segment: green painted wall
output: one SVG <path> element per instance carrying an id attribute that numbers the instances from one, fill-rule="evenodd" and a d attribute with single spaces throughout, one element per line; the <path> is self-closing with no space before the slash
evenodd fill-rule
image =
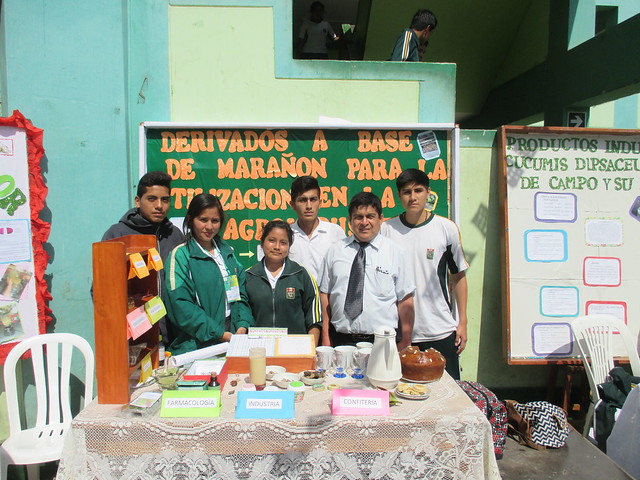
<path id="1" fill-rule="evenodd" d="M 618 24 L 639 13 L 640 11 L 640 0 L 570 0 L 570 7 L 572 16 L 572 20 L 570 23 L 568 48 L 572 48 L 594 37 L 595 32 L 596 6 L 610 6 L 617 7 L 618 11 Z"/>
<path id="2" fill-rule="evenodd" d="M 49 190 L 47 206 L 41 217 L 51 222 L 51 234 L 46 248 L 51 256 L 47 274 L 53 297 L 51 304 L 55 318 L 50 330 L 77 333 L 93 342 L 93 316 L 89 290 L 91 282 L 91 243 L 100 239 L 104 230 L 130 206 L 132 184 L 129 174 L 129 146 L 127 134 L 127 103 L 125 84 L 127 69 L 125 50 L 127 12 L 123 10 L 124 2 L 100 1 L 89 2 L 32 0 L 3 0 L 0 30 L 2 67 L 2 113 L 4 117 L 17 108 L 37 126 L 45 130 L 43 171 Z M 7 423 L 0 420 L 0 440 L 7 436 Z M 0 419 L 5 415 L 4 408 L 0 407 Z"/>
<path id="3" fill-rule="evenodd" d="M 463 379 L 474 379 L 493 388 L 545 387 L 547 381 L 549 366 L 509 366 L 503 356 L 501 273 L 500 232 L 498 184 L 498 163 L 495 148 L 495 130 L 462 130 L 461 134 L 460 177 L 460 227 L 464 248 L 470 264 L 467 274 L 469 286 L 468 317 L 468 344 L 460 359 Z"/>
<path id="4" fill-rule="evenodd" d="M 522 72 L 544 59 L 546 52 L 546 21 L 545 10 L 548 0 L 495 0 L 491 2 L 452 2 L 444 0 L 432 0 L 427 3 L 420 0 L 405 0 L 391 5 L 386 0 L 373 0 L 364 60 L 384 60 L 388 58 L 395 40 L 404 28 L 408 28 L 413 15 L 419 8 L 429 8 L 437 15 L 438 25 L 429 42 L 424 60 L 430 62 L 454 62 L 459 67 L 456 82 L 456 111 L 458 120 L 479 112 L 492 86 L 508 77 Z"/>
<path id="5" fill-rule="evenodd" d="M 496 72 L 493 86 L 499 85 L 525 72 L 531 68 L 544 62 L 547 56 L 549 27 L 549 5 L 548 0 L 538 0 L 530 3 L 522 19 L 519 23 L 519 27 L 501 66 Z"/>
<path id="6" fill-rule="evenodd" d="M 290 3 L 280 0 L 246 2 L 255 8 L 238 7 L 238 2 L 219 0 L 196 3 L 208 6 L 188 6 L 189 2 L 173 0 L 170 9 L 171 107 L 172 119 L 197 119 L 233 121 L 292 121 L 315 122 L 321 115 L 362 122 L 391 121 L 453 122 L 455 109 L 455 64 L 392 64 L 384 62 L 293 61 L 291 40 L 292 18 Z M 250 100 L 251 106 L 245 111 L 236 107 Z M 200 61 L 205 51 L 208 62 Z"/>
<path id="7" fill-rule="evenodd" d="M 273 8 L 193 7 L 171 7 L 169 11 L 170 38 L 169 51 L 171 62 L 171 118 L 176 121 L 275 122 L 317 122 L 320 115 L 343 118 L 355 122 L 417 122 L 419 117 L 418 108 L 419 87 L 418 82 L 349 80 L 331 79 L 322 80 L 282 78 L 274 78 Z M 252 32 L 251 41 L 246 42 L 247 32 Z M 206 51 L 207 62 L 200 61 Z M 219 48 L 223 41 L 226 48 Z M 252 59 L 240 62 L 236 59 Z"/>

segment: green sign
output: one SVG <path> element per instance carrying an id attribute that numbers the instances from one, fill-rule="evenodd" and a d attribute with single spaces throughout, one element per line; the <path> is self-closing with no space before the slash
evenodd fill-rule
<path id="1" fill-rule="evenodd" d="M 401 214 L 402 208 L 397 198 L 395 180 L 404 169 L 417 168 L 427 172 L 431 180 L 430 188 L 438 196 L 434 212 L 443 216 L 449 216 L 450 129 L 415 128 L 383 129 L 343 128 L 293 128 L 182 127 L 172 125 L 168 127 L 146 127 L 146 169 L 167 171 L 173 179 L 170 217 L 184 217 L 190 200 L 197 194 L 207 192 L 217 195 L 225 208 L 226 220 L 224 238 L 233 246 L 240 261 L 247 267 L 253 264 L 262 226 L 272 219 L 280 218 L 291 222 L 295 221 L 295 213 L 289 205 L 291 182 L 300 175 L 311 175 L 317 178 L 321 187 L 321 217 L 338 224 L 348 233 L 347 209 L 350 198 L 360 191 L 369 190 L 381 197 L 385 218 Z"/>
<path id="2" fill-rule="evenodd" d="M 221 391 L 219 390 L 163 390 L 162 395 L 160 417 L 219 417 L 221 409 Z"/>

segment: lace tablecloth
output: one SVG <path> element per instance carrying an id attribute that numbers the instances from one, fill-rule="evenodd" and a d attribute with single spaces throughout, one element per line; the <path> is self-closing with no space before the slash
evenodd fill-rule
<path id="1" fill-rule="evenodd" d="M 223 407 L 220 418 L 161 418 L 156 415 L 139 416 L 113 405 L 98 405 L 96 400 L 76 417 L 66 439 L 57 479 L 261 479 L 414 479 L 465 479 L 500 478 L 494 455 L 490 423 L 446 373 L 442 379 L 429 385 L 431 396 L 424 401 L 406 400 L 392 408 L 390 417 L 332 416 L 330 412 L 330 393 L 307 390 L 303 401 L 297 404 L 294 420 L 254 420 L 234 419 L 235 396 L 228 393 L 233 387 L 227 386 L 222 393 Z M 334 380 L 344 389 L 367 385 L 366 380 Z"/>

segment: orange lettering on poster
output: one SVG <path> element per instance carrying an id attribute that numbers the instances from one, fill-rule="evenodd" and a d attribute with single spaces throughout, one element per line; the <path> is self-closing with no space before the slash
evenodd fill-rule
<path id="1" fill-rule="evenodd" d="M 446 180 L 448 177 L 446 167 L 443 160 L 439 157 L 435 164 L 434 168 L 432 172 L 428 174 L 428 177 L 433 180 Z"/>
<path id="2" fill-rule="evenodd" d="M 289 132 L 285 130 L 279 130 L 275 132 L 275 149 L 280 152 L 283 152 L 287 150 L 289 145 L 287 138 Z"/>
<path id="3" fill-rule="evenodd" d="M 183 203 L 183 198 L 186 194 L 186 189 L 184 188 L 172 188 L 171 190 L 171 194 L 174 198 L 174 208 L 178 210 L 185 208 L 185 206 Z"/>
<path id="4" fill-rule="evenodd" d="M 317 130 L 315 136 L 312 148 L 312 151 L 316 152 L 319 151 L 324 151 L 328 150 L 328 145 L 324 134 L 322 130 Z"/>
<path id="5" fill-rule="evenodd" d="M 190 132 L 188 131 L 180 131 L 175 133 L 176 144 L 175 151 L 182 153 L 190 151 L 190 148 L 189 144 L 188 139 Z"/>
<path id="6" fill-rule="evenodd" d="M 394 208 L 395 206 L 395 200 L 393 190 L 393 189 L 389 186 L 385 188 L 381 197 L 382 208 Z"/>
<path id="7" fill-rule="evenodd" d="M 161 148 L 161 152 L 168 153 L 174 151 L 175 147 L 175 135 L 171 132 L 166 131 L 161 133 L 161 137 L 162 141 Z"/>
<path id="8" fill-rule="evenodd" d="M 410 139 L 411 135 L 411 131 L 389 131 L 384 134 L 377 130 L 372 134 L 368 131 L 358 131 L 359 140 L 358 147 L 358 152 L 381 152 L 385 151 L 394 152 L 399 150 L 404 152 L 413 150 L 413 146 Z"/>

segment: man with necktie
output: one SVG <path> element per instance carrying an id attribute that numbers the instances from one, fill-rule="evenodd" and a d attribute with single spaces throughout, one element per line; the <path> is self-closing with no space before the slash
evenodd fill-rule
<path id="1" fill-rule="evenodd" d="M 379 326 L 388 326 L 396 329 L 399 350 L 411 344 L 414 315 L 413 298 L 415 290 L 414 280 L 407 272 L 406 261 L 402 250 L 387 238 L 379 234 L 383 218 L 381 200 L 371 192 L 360 192 L 351 199 L 348 209 L 350 227 L 353 235 L 334 244 L 327 253 L 323 261 L 319 284 L 321 297 L 323 323 L 322 334 L 322 345 L 352 345 L 361 341 L 373 341 L 373 330 Z"/>

